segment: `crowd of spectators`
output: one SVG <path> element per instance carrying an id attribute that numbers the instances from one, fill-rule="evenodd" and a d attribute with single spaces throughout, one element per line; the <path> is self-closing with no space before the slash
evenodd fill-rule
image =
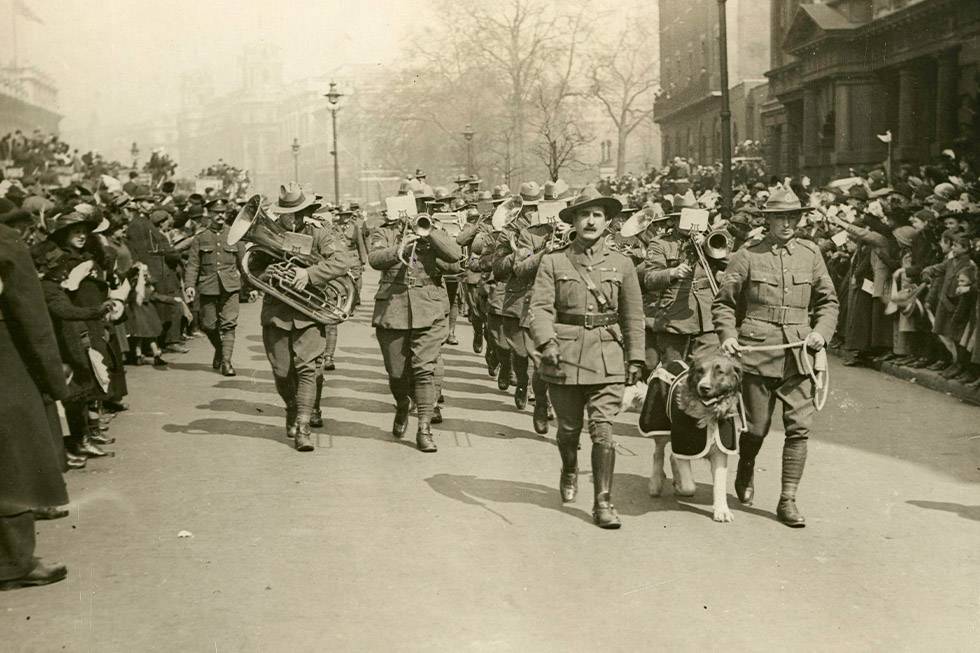
<path id="1" fill-rule="evenodd" d="M 599 182 L 602 193 L 624 196 L 633 208 L 656 202 L 669 207 L 671 198 L 688 193 L 714 215 L 713 227 L 729 229 L 738 244 L 760 237 L 761 218 L 757 212 L 777 184 L 791 188 L 811 211 L 802 217 L 796 236 L 818 243 L 835 283 L 842 307 L 838 331 L 832 344 L 844 352 L 846 365 L 868 365 L 885 360 L 903 366 L 936 370 L 944 377 L 980 389 L 980 367 L 978 269 L 980 262 L 980 187 L 976 172 L 977 162 L 948 150 L 925 166 L 900 165 L 890 179 L 884 165 L 867 170 L 850 170 L 846 176 L 818 187 L 807 177 L 780 178 L 768 175 L 753 143 L 746 143 L 733 161 L 733 212 L 726 220 L 720 217 L 720 165 L 705 166 L 677 157 L 667 165 L 642 176 L 631 175 Z"/>

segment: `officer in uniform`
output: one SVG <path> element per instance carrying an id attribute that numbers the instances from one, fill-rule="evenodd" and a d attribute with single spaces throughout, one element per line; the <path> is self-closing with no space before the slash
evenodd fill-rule
<path id="1" fill-rule="evenodd" d="M 458 272 L 462 251 L 446 232 L 434 228 L 426 235 L 419 235 L 409 221 L 415 222 L 415 217 L 393 217 L 372 232 L 368 246 L 368 260 L 372 268 L 382 271 L 372 321 L 384 360 L 391 391 L 396 401 L 396 411 L 392 431 L 394 437 L 403 438 L 406 431 L 413 393 L 418 415 L 417 447 L 424 452 L 434 452 L 438 449 L 432 437 L 431 424 L 438 394 L 436 375 L 440 351 L 448 332 L 449 301 L 442 275 Z"/>
<path id="2" fill-rule="evenodd" d="M 529 324 L 532 338 L 541 359 L 541 374 L 547 382 L 558 422 L 557 442 L 562 462 L 560 490 L 563 502 L 573 501 L 577 492 L 577 453 L 584 411 L 588 411 L 594 488 L 593 520 L 602 528 L 619 528 L 620 520 L 611 501 L 611 490 L 615 460 L 615 447 L 612 423 L 620 409 L 625 383 L 631 384 L 643 378 L 644 332 L 642 301 L 634 265 L 628 257 L 608 248 L 603 237 L 609 223 L 621 209 L 621 203 L 613 198 L 601 196 L 593 186 L 588 188 L 558 215 L 576 229 L 576 237 L 568 247 L 545 255 L 537 272 L 531 298 Z"/>
<path id="3" fill-rule="evenodd" d="M 526 311 L 526 302 L 530 293 L 534 277 L 532 272 L 519 276 L 514 273 L 514 264 L 517 259 L 516 242 L 525 228 L 534 222 L 541 195 L 541 189 L 536 182 L 527 182 L 521 185 L 520 192 L 523 202 L 519 215 L 508 225 L 504 226 L 504 237 L 498 240 L 493 266 L 493 275 L 496 281 L 505 284 L 502 303 L 504 336 L 511 354 L 511 366 L 516 379 L 514 400 L 517 408 L 523 410 L 528 401 L 529 363 L 524 331 L 521 327 L 521 321 Z"/>
<path id="4" fill-rule="evenodd" d="M 718 343 L 714 332 L 711 309 L 713 297 L 707 271 L 698 262 L 690 234 L 679 229 L 678 223 L 682 208 L 694 208 L 693 195 L 675 197 L 672 203 L 674 211 L 663 218 L 668 224 L 667 232 L 651 240 L 648 246 L 642 282 L 645 293 L 645 310 L 648 347 L 646 361 L 649 366 L 664 365 L 716 347 Z"/>
<path id="5" fill-rule="evenodd" d="M 304 314 L 288 306 L 269 293 L 265 293 L 260 318 L 263 329 L 263 343 L 272 368 L 276 388 L 286 405 L 287 437 L 294 438 L 297 451 L 312 451 L 314 447 L 310 435 L 310 421 L 316 391 L 317 360 L 325 349 L 324 327 Z M 314 198 L 307 196 L 294 181 L 280 187 L 278 203 L 269 208 L 271 212 L 279 214 L 279 222 L 287 231 L 308 236 L 312 239 L 311 253 L 321 258 L 319 262 L 306 268 L 297 267 L 291 284 L 300 292 L 309 285 L 320 286 L 347 273 L 351 263 L 349 256 L 332 229 L 317 227 L 306 221 L 317 207 Z"/>
<path id="6" fill-rule="evenodd" d="M 805 372 L 801 356 L 811 355 L 800 348 L 771 351 L 744 351 L 745 346 L 775 346 L 802 341 L 810 352 L 822 349 L 835 332 L 839 308 L 834 286 L 817 244 L 794 238 L 794 229 L 804 211 L 797 196 L 787 187 L 773 192 L 762 211 L 767 221 L 768 233 L 760 243 L 738 250 L 732 257 L 712 307 L 714 324 L 725 352 L 731 355 L 741 355 L 744 371 L 742 394 L 746 411 L 747 431 L 740 437 L 740 455 L 735 482 L 736 495 L 743 504 L 751 505 L 754 493 L 753 474 L 755 459 L 769 430 L 777 399 L 781 402 L 785 437 L 782 454 L 782 489 L 777 509 L 778 520 L 791 527 L 802 527 L 806 524 L 795 503 L 796 493 L 803 471 L 807 453 L 807 441 L 814 409 L 814 382 Z M 744 315 L 739 323 L 737 316 L 744 306 Z"/>
<path id="7" fill-rule="evenodd" d="M 198 297 L 199 303 L 200 326 L 214 348 L 212 367 L 220 370 L 224 376 L 235 376 L 235 371 L 231 361 L 235 342 L 235 334 L 239 312 L 239 293 L 241 289 L 240 266 L 244 249 L 244 242 L 240 241 L 234 245 L 227 245 L 228 229 L 226 218 L 229 206 L 226 200 L 220 199 L 212 202 L 209 208 L 209 228 L 193 237 L 189 250 L 184 275 L 185 299 L 189 305 Z"/>

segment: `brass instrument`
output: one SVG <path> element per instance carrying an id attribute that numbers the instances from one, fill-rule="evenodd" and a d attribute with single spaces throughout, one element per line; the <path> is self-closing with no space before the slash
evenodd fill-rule
<path id="1" fill-rule="evenodd" d="M 520 195 L 515 195 L 500 204 L 495 210 L 492 216 L 491 220 L 494 230 L 499 231 L 515 222 L 520 215 L 523 207 L 523 200 Z"/>
<path id="2" fill-rule="evenodd" d="M 326 325 L 340 324 L 350 318 L 357 299 L 356 283 L 349 273 L 330 281 L 322 288 L 309 284 L 301 291 L 294 288 L 292 284 L 298 268 L 307 268 L 319 262 L 319 257 L 312 253 L 312 237 L 290 232 L 274 221 L 260 205 L 260 195 L 256 194 L 249 199 L 239 212 L 230 227 L 227 239 L 228 245 L 234 245 L 240 241 L 250 243 L 242 258 L 242 274 L 252 285 L 317 322 Z M 251 271 L 250 264 L 255 254 L 261 254 L 270 259 L 261 275 L 268 277 L 267 281 Z"/>
<path id="3" fill-rule="evenodd" d="M 706 233 L 692 232 L 690 236 L 692 247 L 698 262 L 704 269 L 713 295 L 717 295 L 719 288 L 714 272 L 715 267 L 711 265 L 712 260 L 717 265 L 725 261 L 731 253 L 733 243 L 730 234 L 724 230 L 714 230 Z"/>

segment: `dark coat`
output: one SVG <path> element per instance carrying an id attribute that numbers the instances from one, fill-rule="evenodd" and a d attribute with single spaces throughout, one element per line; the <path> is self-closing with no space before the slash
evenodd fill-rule
<path id="1" fill-rule="evenodd" d="M 71 368 L 73 377 L 69 387 L 72 396 L 65 400 L 80 401 L 97 398 L 96 383 L 89 359 L 87 349 L 91 344 L 88 329 L 88 323 L 93 321 L 101 327 L 102 310 L 101 305 L 95 306 L 80 307 L 73 304 L 67 293 L 58 283 L 44 279 L 41 284 L 57 340 L 60 356 L 63 362 Z"/>
<path id="2" fill-rule="evenodd" d="M 4 287 L 0 298 L 0 407 L 0 516 L 16 515 L 37 507 L 68 504 L 68 498 L 60 467 L 60 463 L 42 393 L 58 400 L 65 398 L 68 393 L 56 339 L 37 275 L 28 250 L 14 230 L 0 224 L 0 278 Z"/>
<path id="3" fill-rule="evenodd" d="M 200 295 L 219 295 L 223 292 L 228 293 L 237 293 L 241 288 L 240 268 L 245 244 L 243 240 L 234 245 L 228 245 L 227 240 L 229 228 L 225 226 L 218 232 L 208 229 L 194 236 L 189 250 L 184 272 L 184 287 L 195 288 Z"/>

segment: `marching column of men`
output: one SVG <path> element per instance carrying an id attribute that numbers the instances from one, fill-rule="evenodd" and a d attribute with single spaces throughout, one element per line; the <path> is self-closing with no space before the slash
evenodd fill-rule
<path id="1" fill-rule="evenodd" d="M 459 230 L 454 239 L 433 216 L 453 200 L 442 188 L 434 192 L 417 181 L 403 189 L 411 209 L 387 217 L 362 244 L 360 227 L 342 221 L 321 226 L 311 218 L 319 205 L 294 184 L 284 185 L 272 210 L 287 233 L 307 235 L 319 262 L 299 271 L 291 283 L 299 289 L 349 274 L 359 278 L 364 260 L 381 273 L 372 319 L 395 404 L 392 435 L 404 438 L 414 406 L 418 421 L 416 444 L 420 452 L 437 452 L 431 425 L 442 420 L 438 410 L 444 371 L 441 349 L 449 339 L 451 302 L 446 282 L 460 273 L 477 354 L 485 347 L 488 369 L 502 391 L 515 384 L 514 406 L 525 409 L 530 385 L 534 392 L 533 430 L 546 435 L 553 406 L 561 465 L 558 487 L 563 502 L 573 502 L 577 497 L 579 439 L 587 423 L 592 446 L 593 519 L 603 529 L 622 525 L 611 498 L 616 455 L 612 423 L 622 407 L 625 386 L 641 381 L 652 368 L 717 348 L 744 359 L 743 397 L 748 418 L 734 487 L 740 502 L 752 504 L 754 460 L 769 429 L 776 399 L 784 403 L 783 485 L 777 510 L 778 519 L 791 527 L 805 524 L 794 501 L 805 461 L 815 388 L 801 350 L 757 351 L 756 346 L 786 346 L 802 340 L 811 353 L 822 348 L 836 324 L 837 300 L 821 256 L 813 245 L 795 239 L 792 226 L 806 208 L 777 193 L 761 212 L 769 218 L 769 235 L 735 252 L 727 271 L 695 256 L 696 231 L 680 228 L 682 209 L 697 207 L 692 197 L 673 196 L 668 212 L 648 206 L 630 219 L 632 235 L 615 242 L 607 234 L 624 207 L 621 202 L 589 187 L 556 214 L 559 222 L 539 221 L 537 213 L 542 194 L 537 184 L 525 183 L 516 197 L 497 187 L 482 215 L 476 204 L 479 182 L 465 179 L 451 212 Z M 322 325 L 267 294 L 262 309 L 263 338 L 278 390 L 287 407 L 287 433 L 299 451 L 311 451 L 310 422 L 322 423 L 319 408 L 324 362 L 332 359 L 332 347 Z M 219 315 L 221 294 L 235 289 L 222 278 L 216 261 L 204 263 L 209 244 L 228 231 L 220 217 L 191 245 L 202 271 L 192 267 L 187 280 L 197 282 L 203 299 L 205 278 L 217 274 Z M 711 285 L 720 278 L 720 292 L 715 297 Z"/>

